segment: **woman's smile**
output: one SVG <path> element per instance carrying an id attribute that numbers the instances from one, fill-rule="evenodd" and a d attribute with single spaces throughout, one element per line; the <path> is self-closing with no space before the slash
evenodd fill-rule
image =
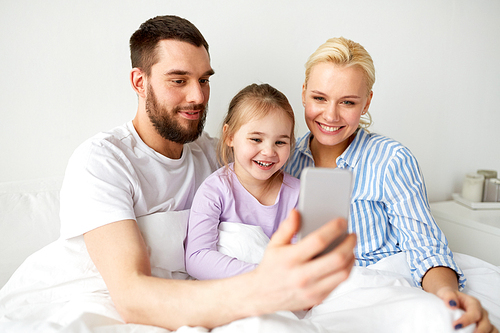
<path id="1" fill-rule="evenodd" d="M 316 122 L 320 128 L 321 129 L 325 132 L 330 133 L 336 132 L 343 128 L 345 127 L 343 126 L 339 126 L 333 127 L 335 126 L 329 126 L 319 122 Z"/>

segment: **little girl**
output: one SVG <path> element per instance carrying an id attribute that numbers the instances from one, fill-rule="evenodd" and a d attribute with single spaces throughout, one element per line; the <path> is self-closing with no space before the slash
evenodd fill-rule
<path id="1" fill-rule="evenodd" d="M 217 244 L 219 239 L 219 223 L 224 222 L 239 223 L 261 227 L 264 233 L 269 237 L 275 232 L 279 224 L 297 204 L 299 193 L 299 180 L 281 170 L 288 158 L 295 142 L 294 131 L 295 121 L 293 111 L 285 95 L 268 84 L 253 84 L 244 88 L 232 99 L 224 121 L 218 147 L 218 158 L 222 167 L 207 178 L 199 188 L 194 198 L 190 214 L 186 244 L 186 270 L 193 277 L 200 279 L 212 279 L 228 277 L 253 270 L 257 264 L 248 263 L 218 252 Z"/>

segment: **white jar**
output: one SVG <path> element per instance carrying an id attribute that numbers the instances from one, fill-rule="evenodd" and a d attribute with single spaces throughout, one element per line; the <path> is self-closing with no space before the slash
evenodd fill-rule
<path id="1" fill-rule="evenodd" d="M 485 176 L 477 173 L 467 173 L 464 178 L 462 190 L 462 196 L 463 198 L 472 202 L 481 202 L 483 197 L 483 192 L 484 182 Z"/>

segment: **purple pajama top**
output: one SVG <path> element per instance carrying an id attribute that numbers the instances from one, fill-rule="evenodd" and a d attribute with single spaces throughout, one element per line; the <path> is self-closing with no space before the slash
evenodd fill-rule
<path id="1" fill-rule="evenodd" d="M 269 238 L 276 231 L 279 225 L 288 215 L 291 210 L 297 206 L 299 197 L 300 181 L 284 172 L 283 183 L 274 205 L 268 206 L 263 205 L 243 187 L 234 173 L 233 164 L 229 164 L 229 168 L 222 167 L 209 176 L 198 189 L 195 195 L 190 213 L 185 247 L 186 251 L 185 255 L 186 269 L 191 276 L 201 280 L 223 278 L 236 275 L 253 270 L 257 266 L 228 256 L 217 251 L 217 243 L 219 238 L 218 227 L 220 222 L 226 222 L 241 223 L 249 225 L 260 226 Z"/>

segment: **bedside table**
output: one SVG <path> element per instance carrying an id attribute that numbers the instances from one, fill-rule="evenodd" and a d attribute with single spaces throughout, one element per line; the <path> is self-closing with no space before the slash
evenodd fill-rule
<path id="1" fill-rule="evenodd" d="M 438 225 L 445 234 L 448 240 L 450 249 L 454 252 L 464 253 L 481 259 L 500 267 L 500 210 L 494 209 L 474 210 L 458 203 L 454 201 L 430 203 L 432 213 Z"/>

